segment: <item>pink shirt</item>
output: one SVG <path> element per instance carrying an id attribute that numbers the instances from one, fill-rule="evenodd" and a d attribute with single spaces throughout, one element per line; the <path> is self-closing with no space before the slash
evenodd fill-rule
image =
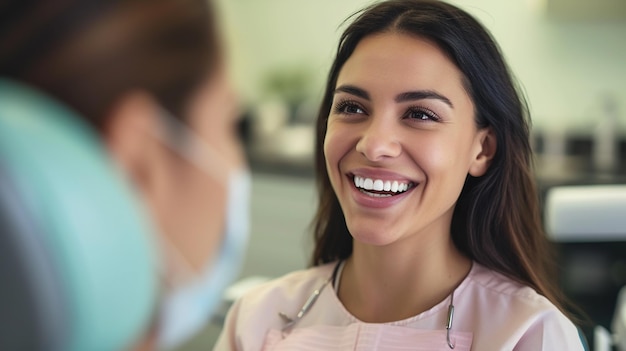
<path id="1" fill-rule="evenodd" d="M 330 283 L 323 289 L 314 305 L 291 329 L 282 332 L 285 322 L 277 313 L 281 312 L 291 317 L 296 316 L 311 294 L 328 280 L 336 264 L 329 264 L 292 273 L 254 289 L 234 304 L 229 312 L 222 332 L 214 350 L 326 350 L 450 350 L 447 343 L 445 328 L 450 300 L 446 299 L 429 310 L 407 319 L 389 323 L 363 323 L 349 313 L 339 301 Z M 583 351 L 576 327 L 551 302 L 528 287 L 521 285 L 474 262 L 470 272 L 454 293 L 454 318 L 450 336 L 455 345 L 455 351 L 472 350 L 486 351 L 493 350 L 551 350 Z"/>

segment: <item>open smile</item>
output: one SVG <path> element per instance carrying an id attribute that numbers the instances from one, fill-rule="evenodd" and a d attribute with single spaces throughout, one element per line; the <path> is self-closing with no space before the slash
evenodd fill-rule
<path id="1" fill-rule="evenodd" d="M 380 198 L 396 196 L 404 193 L 413 188 L 416 184 L 412 182 L 404 180 L 376 179 L 353 175 L 353 181 L 356 188 L 362 193 L 371 197 Z"/>

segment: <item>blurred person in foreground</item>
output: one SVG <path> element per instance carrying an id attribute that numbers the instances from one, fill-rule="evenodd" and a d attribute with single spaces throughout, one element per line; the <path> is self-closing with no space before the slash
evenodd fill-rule
<path id="1" fill-rule="evenodd" d="M 14 275 L 17 265 L 0 271 L 0 315 L 0 350 L 9 347 L 25 350 L 132 350 L 169 349 L 177 346 L 200 330 L 220 301 L 221 291 L 235 275 L 246 242 L 249 176 L 238 138 L 236 100 L 227 80 L 226 66 L 212 5 L 205 0 L 71 0 L 67 1 L 4 1 L 0 7 L 0 120 L 0 181 L 4 194 L 3 223 L 19 223 L 6 213 L 33 217 L 21 224 L 38 224 L 33 245 L 44 249 L 29 260 L 15 259 L 32 268 L 38 259 L 46 261 L 39 268 L 53 267 L 29 284 L 42 285 L 26 294 L 10 293 L 25 277 Z M 39 296 L 48 277 L 50 285 L 60 287 L 35 302 L 27 301 L 35 316 L 29 320 L 19 308 L 21 299 Z M 0 231 L 3 242 L 15 243 L 26 235 L 5 225 Z M 49 318 L 53 332 L 36 333 Z M 117 191 L 125 201 L 108 201 Z M 22 211 L 7 211 L 23 202 Z M 120 229 L 123 221 L 138 222 Z M 89 168 L 92 163 L 100 165 L 97 172 Z M 147 229 L 142 234 L 127 228 Z"/>

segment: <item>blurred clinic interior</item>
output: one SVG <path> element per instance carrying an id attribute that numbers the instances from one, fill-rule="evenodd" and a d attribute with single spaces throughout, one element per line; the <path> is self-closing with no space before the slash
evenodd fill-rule
<path id="1" fill-rule="evenodd" d="M 594 350 L 604 350 L 616 333 L 626 334 L 626 289 L 621 293 L 621 311 L 618 303 L 621 288 L 626 287 L 626 0 L 447 0 L 474 15 L 492 32 L 527 97 L 533 123 L 532 142 L 535 153 L 535 175 L 542 204 L 546 232 L 557 248 L 560 272 L 559 281 L 565 292 L 593 322 L 581 327 Z M 202 332 L 181 347 L 178 351 L 209 350 L 216 340 L 230 303 L 252 286 L 308 266 L 313 244 L 309 226 L 316 209 L 316 193 L 313 167 L 314 125 L 326 78 L 345 19 L 373 0 L 213 0 L 219 12 L 220 24 L 227 48 L 229 69 L 236 89 L 240 94 L 245 149 L 252 173 L 251 218 L 247 251 L 239 277 L 224 293 L 221 308 Z"/>
<path id="2" fill-rule="evenodd" d="M 595 323 L 610 330 L 619 289 L 626 284 L 626 90 L 626 2 L 619 0 L 586 1 L 582 0 L 453 0 L 456 4 L 479 18 L 494 35 L 528 99 L 533 123 L 532 144 L 536 154 L 536 175 L 541 198 L 549 200 L 551 208 L 546 229 L 558 246 L 561 283 L 566 292 L 594 321 L 594 325 L 583 328 L 593 345 Z M 325 81 L 345 19 L 372 0 L 314 1 L 284 0 L 219 0 L 224 30 L 229 45 L 233 77 L 242 96 L 246 120 L 246 146 L 253 173 L 252 216 L 249 246 L 239 283 L 225 294 L 227 299 L 236 297 L 249 286 L 307 266 L 312 248 L 309 225 L 316 207 L 316 196 L 313 172 L 314 124 Z M 188 344 L 186 350 L 198 349 L 214 342 L 228 305 L 226 301 L 223 311 L 197 339 Z M 565 186 L 565 193 L 549 193 Z"/>

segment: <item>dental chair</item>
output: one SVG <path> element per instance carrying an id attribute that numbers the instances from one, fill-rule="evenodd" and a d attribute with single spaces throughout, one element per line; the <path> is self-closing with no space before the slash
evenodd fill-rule
<path id="1" fill-rule="evenodd" d="M 560 284 L 565 293 L 591 320 L 595 328 L 583 328 L 585 335 L 597 351 L 610 350 L 612 344 L 626 351 L 626 346 L 619 343 L 620 335 L 625 335 L 626 293 L 622 287 L 626 287 L 626 185 L 592 185 L 590 186 L 571 186 L 555 187 L 548 190 L 546 197 L 544 219 L 548 237 L 557 245 L 559 253 Z"/>
<path id="2" fill-rule="evenodd" d="M 156 256 L 149 225 L 125 181 L 108 158 L 96 134 L 67 108 L 30 88 L 12 81 L 0 79 L 0 350 L 105 351 L 129 349 L 147 329 L 153 316 L 157 292 Z"/>

